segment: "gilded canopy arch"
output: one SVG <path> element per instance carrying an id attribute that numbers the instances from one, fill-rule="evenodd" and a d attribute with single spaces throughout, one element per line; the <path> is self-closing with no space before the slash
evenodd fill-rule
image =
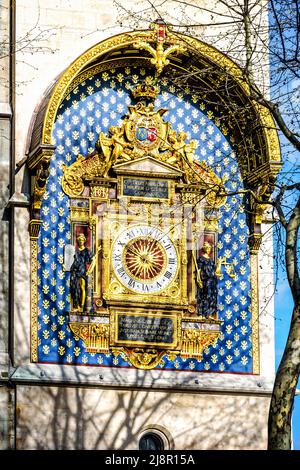
<path id="1" fill-rule="evenodd" d="M 198 89 L 205 87 L 207 96 L 214 94 L 219 97 L 220 105 L 224 107 L 231 121 L 231 125 L 237 132 L 237 137 L 240 141 L 238 145 L 243 161 L 240 165 L 243 178 L 252 187 L 261 178 L 265 178 L 267 174 L 275 176 L 280 165 L 280 152 L 277 134 L 273 118 L 267 109 L 256 103 L 250 102 L 248 86 L 244 82 L 241 68 L 228 57 L 213 47 L 197 39 L 178 33 L 168 32 L 165 41 L 165 51 L 171 43 L 170 49 L 175 46 L 180 47 L 174 54 L 170 54 L 168 67 L 163 70 L 161 76 L 171 70 L 182 76 L 184 71 L 188 72 L 189 80 L 191 86 L 198 83 Z M 138 43 L 147 44 L 152 48 L 156 40 L 154 30 L 149 30 L 124 33 L 105 40 L 92 47 L 75 60 L 61 75 L 47 97 L 47 105 L 43 102 L 42 110 L 38 113 L 32 136 L 28 162 L 30 168 L 34 169 L 44 151 L 51 151 L 53 127 L 59 106 L 69 90 L 73 88 L 80 77 L 93 65 L 113 61 L 123 61 L 129 59 L 133 62 L 143 60 L 149 67 L 153 67 L 153 58 L 145 46 L 138 49 Z M 243 134 L 250 124 L 249 114 L 253 123 L 253 117 L 256 125 L 251 135 L 246 138 Z M 232 92 L 225 94 L 222 83 L 226 79 L 226 89 L 231 88 Z M 244 117 L 240 111 L 242 106 L 247 110 Z M 187 84 L 187 77 L 183 79 Z M 231 85 L 227 87 L 230 79 Z"/>
<path id="2" fill-rule="evenodd" d="M 147 174 L 151 191 L 167 206 L 181 200 L 182 206 L 195 206 L 194 202 L 204 189 L 207 206 L 217 206 L 215 197 L 210 204 L 208 191 L 193 181 L 195 171 L 206 186 L 224 188 L 223 184 L 208 165 L 194 161 L 192 140 L 185 142 L 189 113 L 202 109 L 203 101 L 213 102 L 216 113 L 213 121 L 208 115 L 205 126 L 209 127 L 210 121 L 218 128 L 215 133 L 229 142 L 230 149 L 236 147 L 237 158 L 232 159 L 231 166 L 238 163 L 244 186 L 269 196 L 269 179 L 274 177 L 280 165 L 280 158 L 277 136 L 271 116 L 250 102 L 247 88 L 242 80 L 242 71 L 230 59 L 211 47 L 195 39 L 168 31 L 163 39 L 151 30 L 132 32 L 113 37 L 93 47 L 78 58 L 60 77 L 45 99 L 36 116 L 28 159 L 28 166 L 33 176 L 32 205 L 30 228 L 32 247 L 32 360 L 38 361 L 38 347 L 37 312 L 51 311 L 55 317 L 57 311 L 67 312 L 68 275 L 65 270 L 62 240 L 65 244 L 71 237 L 74 249 L 82 229 L 87 246 L 86 256 L 91 261 L 93 252 L 97 259 L 92 275 L 93 295 L 86 290 L 80 313 L 85 313 L 87 298 L 103 323 L 96 333 L 91 321 L 89 333 L 88 349 L 92 352 L 90 341 L 94 341 L 94 334 L 102 340 L 96 348 L 99 355 L 108 351 L 107 335 L 108 328 L 106 308 L 111 308 L 110 303 L 118 301 L 123 291 L 127 300 L 143 302 L 144 291 L 132 293 L 131 285 L 122 286 L 118 277 L 112 278 L 106 261 L 114 247 L 106 245 L 111 237 L 100 238 L 102 228 L 112 234 L 118 229 L 125 238 L 128 234 L 111 218 L 111 227 L 107 227 L 101 204 L 109 200 L 110 208 L 132 195 L 124 183 L 133 180 L 138 184 Z M 125 117 L 118 111 L 111 120 L 113 127 L 108 127 L 101 114 L 89 115 L 92 119 L 96 116 L 92 150 L 85 145 L 68 157 L 68 139 L 79 132 L 71 125 L 72 117 L 68 119 L 68 129 L 62 125 L 63 114 L 72 107 L 72 116 L 89 110 L 85 101 L 91 81 L 95 84 L 99 75 L 104 86 L 106 71 L 117 81 L 119 72 L 130 66 L 132 85 L 127 88 L 123 79 L 123 97 L 128 111 Z M 173 253 L 182 251 L 182 268 L 177 271 L 171 262 L 169 277 L 165 276 L 166 282 L 165 297 L 152 294 L 153 308 L 163 301 L 167 304 L 181 300 L 178 319 L 195 313 L 195 286 L 193 282 L 193 261 L 190 253 L 189 263 L 183 246 L 187 239 L 179 237 Z M 241 291 L 247 289 L 249 268 L 247 262 L 249 250 L 240 248 L 242 271 L 238 280 L 243 301 L 243 321 L 247 322 L 251 311 L 253 325 L 252 332 L 253 366 L 246 366 L 248 359 L 243 356 L 241 370 L 258 372 L 258 340 L 256 268 L 251 270 L 251 298 L 243 295 Z M 168 82 L 169 96 L 176 96 L 174 107 L 167 120 L 161 119 L 166 109 L 154 109 L 154 104 L 141 100 L 135 105 L 130 104 L 129 91 L 138 91 L 140 98 L 145 84 L 148 95 L 160 90 L 145 81 L 151 76 L 163 90 L 164 80 Z M 234 245 L 234 251 L 247 244 L 245 214 L 233 207 L 232 200 L 223 211 L 221 223 L 225 231 L 228 226 L 227 212 L 238 213 L 232 235 L 242 237 Z M 248 223 L 250 229 L 250 254 L 257 252 L 262 209 L 254 207 L 254 215 Z M 226 289 L 235 293 L 231 279 L 237 284 L 237 277 L 229 269 L 234 263 L 226 261 L 230 249 L 230 235 L 219 245 L 220 259 L 228 268 Z M 201 227 L 212 232 L 210 242 L 214 247 L 217 258 L 217 244 L 218 220 L 190 223 L 191 235 Z M 181 332 L 182 325 L 176 318 L 172 324 L 182 348 L 182 358 L 191 353 L 183 338 L 189 341 L 188 332 Z M 171 124 L 184 96 L 188 97 L 182 129 L 173 130 Z M 81 337 L 73 313 L 79 309 L 74 296 L 71 310 L 70 327 L 76 337 Z M 47 357 L 57 340 L 52 334 L 53 344 L 41 344 L 40 357 Z M 57 272 L 57 279 L 49 286 L 48 260 Z M 141 204 L 140 211 L 151 205 L 147 199 L 144 205 L 137 196 L 134 204 Z M 114 328 L 116 321 L 111 318 L 111 338 L 118 336 Z M 145 369 L 151 355 L 145 353 L 141 358 Z M 55 238 L 60 231 L 60 245 L 50 239 L 49 234 Z M 39 300 L 37 296 L 38 286 L 46 286 Z M 187 218 L 182 218 L 182 234 L 186 231 Z M 68 329 L 68 349 L 73 340 Z M 84 123 L 85 135 L 81 138 L 88 141 L 88 132 Z M 69 356 L 63 346 L 58 354 Z M 70 199 L 70 220 L 68 214 L 67 195 Z M 134 215 L 128 205 L 128 219 Z M 233 359 L 228 352 L 228 368 Z M 103 269 L 97 269 L 103 256 Z M 203 350 L 194 354 L 201 359 Z M 147 226 L 140 226 L 139 230 L 146 231 Z M 84 91 L 84 98 L 76 99 Z M 175 341 L 171 349 L 177 351 Z M 160 361 L 162 356 L 157 355 L 155 360 Z M 219 206 L 225 205 L 221 197 Z M 133 76 L 138 67 L 139 75 Z M 112 309 L 109 315 L 117 315 Z M 162 191 L 158 195 L 156 186 Z"/>
<path id="3" fill-rule="evenodd" d="M 190 87 L 196 100 L 203 99 L 216 103 L 215 108 L 223 120 L 220 125 L 222 132 L 227 133 L 229 127 L 232 137 L 232 144 L 236 148 L 238 161 L 245 187 L 249 188 L 266 199 L 270 196 L 275 178 L 281 166 L 280 150 L 275 123 L 269 111 L 265 108 L 249 99 L 249 89 L 244 81 L 241 68 L 228 57 L 213 47 L 197 39 L 166 29 L 167 34 L 161 39 L 158 28 L 124 33 L 105 40 L 92 47 L 75 60 L 60 76 L 48 93 L 36 115 L 31 136 L 31 142 L 27 161 L 29 169 L 34 176 L 32 219 L 39 219 L 39 212 L 48 174 L 49 163 L 55 148 L 52 138 L 53 128 L 59 107 L 70 91 L 99 67 L 122 66 L 125 62 L 133 64 L 144 64 L 148 68 L 156 71 L 160 78 L 168 76 L 181 87 Z M 257 204 L 250 200 L 251 212 L 255 214 L 249 222 L 250 234 L 250 247 L 257 251 L 260 241 L 260 225 L 265 207 Z"/>

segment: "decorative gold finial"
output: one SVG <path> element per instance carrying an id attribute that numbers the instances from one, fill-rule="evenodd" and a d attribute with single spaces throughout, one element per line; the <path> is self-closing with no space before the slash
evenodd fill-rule
<path id="1" fill-rule="evenodd" d="M 147 42 L 142 40 L 138 40 L 133 46 L 138 49 L 143 49 L 149 52 L 153 57 L 149 60 L 156 68 L 157 74 L 161 74 L 165 66 L 169 65 L 170 61 L 166 58 L 171 54 L 177 52 L 185 52 L 186 48 L 180 44 L 173 44 L 164 51 L 164 44 L 168 39 L 168 31 L 170 31 L 171 27 L 165 24 L 163 20 L 160 19 L 150 25 L 151 29 L 153 29 L 156 33 L 156 50 Z"/>

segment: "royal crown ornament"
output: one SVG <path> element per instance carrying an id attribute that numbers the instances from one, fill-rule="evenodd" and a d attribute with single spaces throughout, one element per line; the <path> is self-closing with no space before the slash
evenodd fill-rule
<path id="1" fill-rule="evenodd" d="M 132 94 L 135 99 L 147 98 L 150 100 L 155 100 L 159 92 L 159 88 L 155 85 L 153 83 L 153 78 L 151 77 L 146 77 L 146 79 L 141 83 L 135 86 L 132 90 Z"/>

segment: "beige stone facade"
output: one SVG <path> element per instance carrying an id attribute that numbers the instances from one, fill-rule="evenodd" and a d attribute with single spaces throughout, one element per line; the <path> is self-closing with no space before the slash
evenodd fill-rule
<path id="1" fill-rule="evenodd" d="M 266 419 L 269 402 L 268 398 L 260 396 L 248 396 L 242 395 L 181 393 L 172 391 L 107 390 L 102 388 L 94 389 L 81 388 L 39 387 L 37 392 L 35 387 L 19 386 L 18 391 L 18 426 L 17 437 L 18 449 L 68 449 L 137 450 L 140 435 L 147 430 L 153 429 L 162 431 L 168 439 L 168 449 L 183 450 L 222 450 L 226 449 L 239 450 L 262 450 L 266 448 Z M 33 426 L 33 420 L 40 425 Z"/>
<path id="2" fill-rule="evenodd" d="M 1 22 L 9 42 L 9 23 L 13 12 L 10 8 L 15 5 L 16 56 L 9 57 L 6 52 L 1 59 L 6 78 L 11 74 L 11 80 L 15 80 L 15 92 L 12 101 L 9 91 L 12 82 L 2 81 L 0 91 L 0 176 L 1 221 L 0 248 L 1 267 L 0 276 L 4 281 L 0 291 L 0 363 L 1 367 L 0 410 L 0 449 L 14 448 L 23 449 L 120 449 L 137 450 L 140 435 L 147 429 L 156 429 L 165 434 L 170 449 L 251 450 L 265 449 L 267 442 L 267 421 L 269 401 L 274 375 L 274 359 L 273 304 L 266 302 L 273 266 L 261 267 L 260 302 L 260 375 L 242 376 L 232 374 L 154 373 L 138 371 L 109 371 L 103 368 L 35 365 L 30 362 L 30 261 L 28 224 L 29 212 L 25 204 L 7 205 L 9 198 L 16 194 L 29 192 L 29 181 L 24 167 L 15 177 L 15 188 L 6 189 L 16 164 L 26 157 L 35 113 L 46 91 L 67 67 L 88 48 L 111 36 L 137 27 L 146 28 L 149 22 L 146 11 L 141 18 L 131 17 L 111 0 L 62 0 L 48 1 L 6 0 L 1 7 Z M 178 19 L 183 22 L 196 17 L 194 11 L 167 8 L 165 21 L 173 23 Z M 192 33 L 212 43 L 213 28 L 193 28 Z M 135 10 L 147 3 L 126 0 L 126 10 Z M 15 141 L 11 148 L 10 122 L 14 127 Z M 265 241 L 265 247 L 271 256 L 272 243 L 271 239 Z M 8 375 L 12 378 L 15 389 L 7 387 Z M 10 280 L 12 296 L 9 301 L 9 271 L 14 273 Z M 9 267 L 8 253 L 13 253 Z M 16 408 L 14 413 L 15 390 L 17 399 Z M 215 35 L 221 34 L 216 26 Z M 210 19 L 208 14 L 201 21 Z M 14 118 L 11 122 L 11 110 Z"/>

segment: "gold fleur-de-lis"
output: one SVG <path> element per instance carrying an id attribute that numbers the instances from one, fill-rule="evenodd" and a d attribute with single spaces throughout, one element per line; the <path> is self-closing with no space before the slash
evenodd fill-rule
<path id="1" fill-rule="evenodd" d="M 164 50 L 163 43 L 157 43 L 156 50 L 148 43 L 144 41 L 140 40 L 135 43 L 134 47 L 138 49 L 143 49 L 149 52 L 152 56 L 150 61 L 156 68 L 158 74 L 162 74 L 161 73 L 165 66 L 169 65 L 170 61 L 167 57 L 171 54 L 177 52 L 185 52 L 186 48 L 181 45 L 177 44 L 178 45 L 173 45 Z"/>

